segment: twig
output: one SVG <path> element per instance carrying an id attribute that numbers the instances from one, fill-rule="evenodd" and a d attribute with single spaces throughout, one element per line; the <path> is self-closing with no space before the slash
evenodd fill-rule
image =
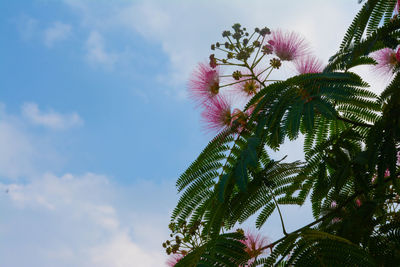
<path id="1" fill-rule="evenodd" d="M 274 201 L 278 211 L 280 217 L 282 229 L 285 236 L 288 236 L 288 233 L 286 231 L 283 219 L 278 203 L 275 198 L 273 191 L 269 188 L 268 188 L 273 199 L 273 201 Z"/>

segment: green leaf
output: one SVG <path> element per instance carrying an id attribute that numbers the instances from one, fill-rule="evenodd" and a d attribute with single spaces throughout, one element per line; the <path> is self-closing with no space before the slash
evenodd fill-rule
<path id="1" fill-rule="evenodd" d="M 315 99 L 314 98 L 313 103 L 317 111 L 322 115 L 328 119 L 335 119 L 337 113 L 334 107 L 328 102 L 322 99 Z"/>
<path id="2" fill-rule="evenodd" d="M 314 130 L 314 110 L 313 103 L 311 102 L 309 102 L 304 105 L 304 119 L 306 130 L 311 132 L 312 131 Z"/>
<path id="3" fill-rule="evenodd" d="M 218 199 L 220 202 L 224 202 L 224 196 L 225 190 L 227 186 L 230 175 L 226 174 L 222 175 L 217 187 L 218 187 Z"/>

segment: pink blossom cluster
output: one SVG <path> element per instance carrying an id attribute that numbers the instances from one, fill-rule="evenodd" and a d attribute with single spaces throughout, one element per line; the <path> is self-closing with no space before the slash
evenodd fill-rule
<path id="1" fill-rule="evenodd" d="M 183 255 L 179 254 L 174 254 L 169 257 L 169 258 L 166 262 L 167 266 L 172 267 L 174 267 L 183 257 Z"/>
<path id="2" fill-rule="evenodd" d="M 240 241 L 242 243 L 246 246 L 245 248 L 245 252 L 249 255 L 249 259 L 246 266 L 248 266 L 254 262 L 257 257 L 261 255 L 266 254 L 265 250 L 263 248 L 268 245 L 269 241 L 265 236 L 263 236 L 259 233 L 253 233 L 255 232 L 249 230 L 245 234 L 245 239 Z M 166 262 L 167 266 L 172 267 L 174 267 L 183 257 L 183 255 L 179 254 L 172 254 L 168 259 Z"/>
<path id="3" fill-rule="evenodd" d="M 322 72 L 324 67 L 322 61 L 318 59 L 318 58 L 311 54 L 309 47 L 304 38 L 294 32 L 283 32 L 282 30 L 278 30 L 272 33 L 272 38 L 268 42 L 273 48 L 274 54 L 283 61 L 291 61 L 294 63 L 296 70 L 299 74 L 313 73 L 317 73 Z"/>
<path id="4" fill-rule="evenodd" d="M 278 30 L 272 33 L 272 37 L 269 43 L 273 48 L 275 55 L 279 57 L 283 61 L 292 61 L 301 58 L 309 53 L 307 44 L 306 44 L 304 39 L 300 36 L 294 32 L 283 32 L 282 30 Z"/>
<path id="5" fill-rule="evenodd" d="M 397 67 L 399 66 L 400 60 L 400 48 L 399 46 L 396 50 L 389 48 L 384 48 L 377 51 L 372 54 L 372 58 L 378 63 L 374 66 L 374 70 L 383 75 L 392 75 Z"/>
<path id="6" fill-rule="evenodd" d="M 263 67 L 251 65 L 248 65 L 230 76 L 221 74 L 221 67 L 228 64 L 222 64 L 212 54 L 210 64 L 200 63 L 192 75 L 188 85 L 189 91 L 189 96 L 197 105 L 203 109 L 201 115 L 205 130 L 211 132 L 219 132 L 225 129 L 234 129 L 240 132 L 245 128 L 247 119 L 251 116 L 254 106 L 244 111 L 233 107 L 238 104 L 234 100 L 243 100 L 247 101 L 261 90 L 269 80 L 268 77 L 273 69 L 278 69 L 282 62 L 289 61 L 293 63 L 298 74 L 315 73 L 322 72 L 323 68 L 322 62 L 314 56 L 310 54 L 310 50 L 304 38 L 294 32 L 286 32 L 281 30 L 273 31 L 270 37 L 265 39 L 260 47 L 264 55 L 273 55 L 277 57 L 270 61 L 270 66 Z"/>
<path id="7" fill-rule="evenodd" d="M 259 233 L 253 233 L 255 232 L 248 230 L 245 234 L 245 240 L 240 241 L 246 246 L 245 250 L 249 257 L 250 258 L 247 263 L 248 266 L 252 264 L 256 259 L 257 257 L 261 255 L 266 254 L 266 252 L 263 248 L 269 244 L 269 240 L 264 236 Z"/>
<path id="8" fill-rule="evenodd" d="M 229 126 L 231 121 L 231 105 L 230 100 L 224 97 L 220 93 L 220 70 L 219 66 L 211 66 L 204 63 L 199 63 L 198 68 L 195 70 L 189 83 L 189 96 L 202 107 L 205 108 L 201 115 L 207 129 L 213 131 L 218 131 Z"/>
<path id="9" fill-rule="evenodd" d="M 396 165 L 397 163 L 397 168 L 400 168 L 400 151 L 398 151 L 397 154 L 397 160 Z M 391 174 L 389 169 L 386 169 L 384 173 L 384 178 L 390 177 Z M 372 177 L 371 182 L 371 183 L 375 183 L 376 179 L 377 179 L 377 175 L 376 174 Z M 400 147 L 397 147 L 397 149 L 400 149 Z"/>

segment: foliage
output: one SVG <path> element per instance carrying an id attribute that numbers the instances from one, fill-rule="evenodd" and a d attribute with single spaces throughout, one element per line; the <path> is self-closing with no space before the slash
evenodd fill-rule
<path id="1" fill-rule="evenodd" d="M 244 109 L 225 116 L 219 133 L 206 147 L 177 181 L 178 191 L 182 193 L 179 201 L 172 214 L 173 233 L 177 234 L 176 225 L 184 226 L 182 242 L 191 243 L 195 234 L 197 242 L 183 253 L 185 257 L 174 266 L 383 266 L 394 266 L 400 262 L 400 215 L 399 211 L 400 173 L 400 53 L 398 49 L 400 33 L 400 20 L 397 16 L 396 0 L 369 0 L 364 3 L 346 33 L 339 50 L 320 73 L 301 73 L 283 81 L 271 80 L 270 74 L 299 55 L 301 51 L 284 58 L 273 57 L 278 45 L 268 28 L 257 29 L 251 34 L 239 24 L 232 25 L 233 31 L 223 31 L 226 42 L 212 44 L 211 48 L 225 54 L 223 59 L 211 54 L 210 59 L 211 72 L 216 66 L 232 68 L 231 82 L 226 85 L 213 84 L 212 92 L 219 92 L 224 86 L 244 85 L 244 79 L 254 81 L 251 87 L 244 88 L 245 92 L 252 92 Z M 239 232 L 231 231 L 237 223 L 243 223 L 252 216 L 256 216 L 256 227 L 260 229 L 275 210 L 281 217 L 283 237 L 262 249 L 272 251 L 269 256 L 248 261 L 243 243 L 244 236 Z M 358 66 L 379 64 L 373 56 L 375 52 L 385 47 L 393 50 L 389 63 L 392 81 L 380 95 L 375 95 L 368 84 L 356 73 L 348 70 Z M 286 232 L 279 205 L 301 205 L 310 198 L 315 221 L 290 233 Z M 270 159 L 266 149 L 279 149 L 286 139 L 295 140 L 304 134 L 304 150 L 305 162 L 288 162 Z M 217 94 L 210 94 L 210 102 L 205 103 L 205 109 L 219 101 Z M 289 34 L 288 41 L 296 41 L 301 46 L 301 40 Z M 266 61 L 270 63 L 266 68 L 259 67 Z M 285 46 L 280 45 L 280 55 Z"/>

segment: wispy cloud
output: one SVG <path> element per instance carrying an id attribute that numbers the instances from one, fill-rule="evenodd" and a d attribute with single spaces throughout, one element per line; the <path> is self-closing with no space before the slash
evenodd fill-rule
<path id="1" fill-rule="evenodd" d="M 23 14 L 16 19 L 16 25 L 19 33 L 22 39 L 26 41 L 31 39 L 37 33 L 38 29 L 38 20 L 32 17 L 25 14 Z"/>
<path id="2" fill-rule="evenodd" d="M 21 108 L 23 116 L 29 120 L 32 124 L 39 125 L 53 129 L 61 130 L 66 129 L 77 126 L 82 125 L 83 121 L 80 116 L 76 113 L 65 114 L 61 114 L 52 110 L 46 112 L 40 111 L 38 105 L 35 103 L 24 103 Z"/>
<path id="3" fill-rule="evenodd" d="M 47 47 L 52 47 L 54 43 L 62 41 L 67 39 L 71 33 L 71 29 L 72 29 L 71 25 L 67 24 L 57 21 L 58 22 L 54 22 L 51 26 L 44 30 L 44 42 Z"/>
<path id="4" fill-rule="evenodd" d="M 44 171 L 55 171 L 62 166 L 64 160 L 60 156 L 54 149 L 48 139 L 53 132 L 48 132 L 40 135 L 36 135 L 30 132 L 30 125 L 25 118 L 19 115 L 8 113 L 5 105 L 0 102 L 0 146 L 2 149 L 2 153 L 0 153 L 0 179 L 11 180 L 27 179 L 29 177 L 34 177 Z"/>
<path id="5" fill-rule="evenodd" d="M 22 176 L 26 176 L 33 173 L 35 169 L 34 161 L 33 159 L 37 156 L 33 145 L 29 137 L 14 123 L 4 118 L 4 113 L 0 115 L 2 118 L 0 122 L 0 146 L 3 150 L 0 154 L 0 177 L 15 179 Z"/>
<path id="6" fill-rule="evenodd" d="M 118 59 L 118 55 L 116 53 L 110 52 L 105 49 L 104 39 L 100 33 L 96 31 L 91 31 L 86 42 L 86 47 L 87 51 L 86 58 L 90 64 L 107 68 L 108 69 L 113 69 L 114 65 Z"/>

